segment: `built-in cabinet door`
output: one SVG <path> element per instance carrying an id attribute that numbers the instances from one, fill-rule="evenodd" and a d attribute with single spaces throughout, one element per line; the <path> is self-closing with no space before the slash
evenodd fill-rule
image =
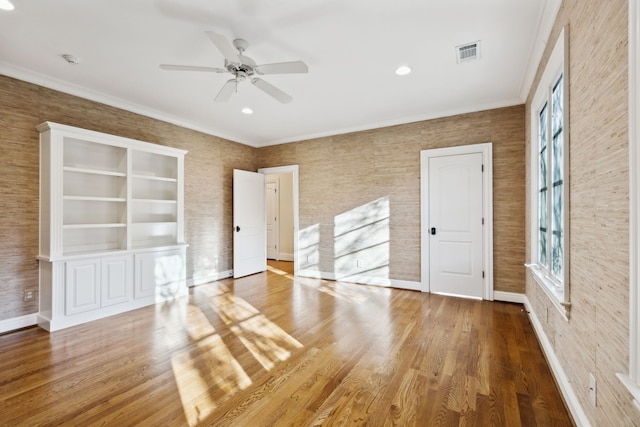
<path id="1" fill-rule="evenodd" d="M 100 257 L 93 259 L 66 262 L 65 299 L 65 315 L 72 315 L 94 310 L 100 308 L 101 303 L 100 298 L 101 264 Z"/>
<path id="2" fill-rule="evenodd" d="M 102 259 L 102 279 L 101 283 L 102 295 L 102 306 L 106 306 L 126 302 L 131 299 L 131 291 L 133 287 L 133 268 L 131 256 L 116 256 Z"/>
<path id="3" fill-rule="evenodd" d="M 155 253 L 149 253 L 145 254 L 135 254 L 135 275 L 134 298 L 138 299 L 153 296 L 155 292 Z"/>
<path id="4" fill-rule="evenodd" d="M 184 251 L 176 250 L 135 254 L 135 274 L 134 297 L 137 299 L 157 295 L 159 299 L 164 300 L 184 295 L 186 290 L 184 283 L 185 279 L 185 268 Z"/>

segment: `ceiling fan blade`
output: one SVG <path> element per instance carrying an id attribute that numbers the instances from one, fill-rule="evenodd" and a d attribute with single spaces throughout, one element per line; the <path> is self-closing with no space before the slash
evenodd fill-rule
<path id="1" fill-rule="evenodd" d="M 236 79 L 229 79 L 222 88 L 217 95 L 215 99 L 216 102 L 224 102 L 228 101 L 235 90 L 237 83 Z"/>
<path id="2" fill-rule="evenodd" d="M 292 97 L 287 94 L 269 83 L 265 81 L 258 78 L 253 78 L 251 81 L 254 85 L 266 93 L 282 103 L 288 103 L 292 101 Z"/>
<path id="3" fill-rule="evenodd" d="M 260 65 L 256 67 L 257 73 L 262 75 L 271 74 L 285 74 L 304 73 L 308 73 L 308 66 L 304 62 L 300 61 L 295 61 L 291 62 L 287 62 L 267 64 Z"/>
<path id="4" fill-rule="evenodd" d="M 237 63 L 241 62 L 238 57 L 237 51 L 235 49 L 229 42 L 225 37 L 220 34 L 211 31 L 207 31 L 206 34 L 216 46 L 228 62 L 233 63 Z"/>
<path id="5" fill-rule="evenodd" d="M 162 64 L 158 67 L 165 70 L 186 71 L 195 71 L 206 72 L 223 73 L 228 71 L 226 69 L 219 68 L 196 66 L 173 65 L 169 64 Z"/>

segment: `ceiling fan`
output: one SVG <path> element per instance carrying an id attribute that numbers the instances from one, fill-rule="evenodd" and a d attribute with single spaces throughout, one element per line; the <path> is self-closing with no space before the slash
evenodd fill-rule
<path id="1" fill-rule="evenodd" d="M 161 64 L 160 68 L 165 70 L 194 71 L 221 73 L 231 73 L 234 77 L 226 82 L 215 98 L 216 102 L 227 102 L 241 81 L 248 80 L 255 86 L 282 103 L 289 103 L 293 98 L 276 87 L 256 76 L 274 74 L 284 74 L 307 73 L 308 69 L 307 65 L 301 61 L 286 62 L 257 65 L 255 61 L 243 54 L 249 45 L 247 41 L 240 39 L 235 39 L 231 45 L 224 36 L 207 30 L 207 35 L 225 58 L 224 68 L 179 65 Z"/>

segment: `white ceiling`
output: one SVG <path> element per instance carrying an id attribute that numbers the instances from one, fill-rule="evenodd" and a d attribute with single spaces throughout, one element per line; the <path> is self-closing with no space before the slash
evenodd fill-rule
<path id="1" fill-rule="evenodd" d="M 195 0 L 13 0 L 15 11 L 0 10 L 0 73 L 212 134 L 256 147 L 524 103 L 560 0 Z M 302 60 L 309 66 L 309 74 L 271 75 L 261 77 L 293 97 L 290 104 L 280 104 L 245 80 L 228 103 L 215 103 L 214 96 L 231 75 L 185 71 L 165 71 L 158 67 L 160 63 L 223 67 L 224 58 L 204 32 L 215 31 L 230 39 L 243 38 L 251 44 L 245 53 L 259 64 Z M 480 60 L 457 65 L 455 46 L 480 40 Z M 401 78 L 393 73 L 402 64 L 410 65 L 414 72 Z M 81 59 L 79 65 L 68 64 L 60 55 L 69 53 Z M 248 105 L 255 113 L 247 117 L 239 111 Z"/>

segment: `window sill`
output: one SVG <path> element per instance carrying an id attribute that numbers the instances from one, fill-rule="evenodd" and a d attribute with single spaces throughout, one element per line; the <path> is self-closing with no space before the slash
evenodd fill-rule
<path id="1" fill-rule="evenodd" d="M 555 308 L 559 311 L 563 318 L 567 321 L 569 321 L 570 303 L 565 301 L 562 294 L 552 282 L 536 264 L 525 264 L 525 267 L 531 272 L 533 277 L 536 282 L 549 298 Z"/>
<path id="2" fill-rule="evenodd" d="M 640 411 L 640 388 L 628 375 L 619 373 L 618 372 L 617 376 L 620 381 L 624 384 L 627 389 L 631 394 L 634 400 L 633 401 L 634 406 Z"/>

